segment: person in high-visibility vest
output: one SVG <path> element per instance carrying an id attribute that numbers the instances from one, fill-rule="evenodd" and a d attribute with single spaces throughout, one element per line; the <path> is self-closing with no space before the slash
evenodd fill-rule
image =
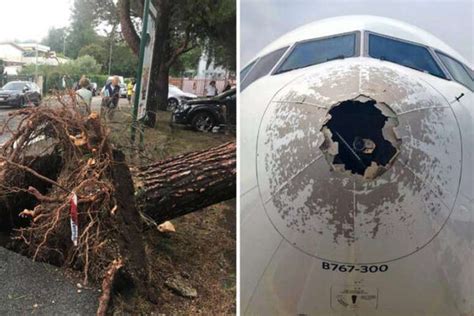
<path id="1" fill-rule="evenodd" d="M 132 97 L 134 93 L 135 79 L 133 79 L 128 83 L 127 88 L 127 97 L 129 104 L 130 106 L 132 102 Z"/>

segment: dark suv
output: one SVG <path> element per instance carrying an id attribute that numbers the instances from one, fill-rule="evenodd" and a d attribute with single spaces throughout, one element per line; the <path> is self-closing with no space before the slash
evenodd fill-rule
<path id="1" fill-rule="evenodd" d="M 202 131 L 211 131 L 215 126 L 226 125 L 236 125 L 236 89 L 233 88 L 215 97 L 209 98 L 200 98 L 188 101 L 186 103 L 179 105 L 173 113 L 173 122 L 180 124 L 191 125 L 195 130 Z"/>
<path id="2" fill-rule="evenodd" d="M 42 98 L 40 89 L 36 83 L 24 81 L 13 81 L 8 83 L 0 89 L 0 105 L 7 105 L 21 107 L 29 103 L 34 103 L 37 107 L 40 103 Z"/>

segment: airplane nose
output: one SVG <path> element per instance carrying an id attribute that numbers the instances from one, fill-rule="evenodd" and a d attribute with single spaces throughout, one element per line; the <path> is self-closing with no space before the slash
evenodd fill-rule
<path id="1" fill-rule="evenodd" d="M 278 231 L 290 244 L 309 255 L 331 261 L 362 263 L 385 262 L 406 256 L 422 248 L 436 237 L 451 213 L 458 193 L 461 170 L 461 156 L 462 150 L 459 127 L 450 105 L 443 96 L 420 77 L 410 76 L 396 66 L 378 61 L 358 62 L 341 61 L 309 72 L 289 82 L 273 96 L 260 123 L 257 145 L 256 167 L 260 195 L 268 217 Z"/>

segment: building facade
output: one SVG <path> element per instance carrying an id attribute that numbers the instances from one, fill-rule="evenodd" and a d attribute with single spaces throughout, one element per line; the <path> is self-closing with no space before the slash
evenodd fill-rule
<path id="1" fill-rule="evenodd" d="M 60 64 L 65 63 L 68 59 L 57 57 L 55 52 L 50 50 L 50 47 L 35 43 L 24 43 L 4 42 L 0 44 L 0 59 L 3 60 L 5 68 L 4 74 L 13 75 L 17 75 L 21 70 L 22 66 L 32 64 L 56 66 Z"/>

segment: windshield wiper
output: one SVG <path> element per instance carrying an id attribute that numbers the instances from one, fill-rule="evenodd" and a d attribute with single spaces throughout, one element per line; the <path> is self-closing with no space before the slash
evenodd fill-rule
<path id="1" fill-rule="evenodd" d="M 345 59 L 345 56 L 343 55 L 339 55 L 332 58 L 327 58 L 326 61 L 330 61 L 340 59 Z"/>
<path id="2" fill-rule="evenodd" d="M 301 68 L 303 67 L 292 67 L 294 68 L 290 68 L 277 71 L 275 74 L 279 74 L 288 72 L 294 70 Z"/>

